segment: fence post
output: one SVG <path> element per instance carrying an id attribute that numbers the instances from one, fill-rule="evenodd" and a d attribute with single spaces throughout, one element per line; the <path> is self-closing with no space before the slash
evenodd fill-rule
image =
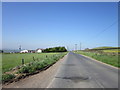
<path id="1" fill-rule="evenodd" d="M 46 57 L 47 59 L 47 54 Z"/>
<path id="2" fill-rule="evenodd" d="M 34 55 L 33 57 L 34 62 L 35 60 Z"/>
<path id="3" fill-rule="evenodd" d="M 24 63 L 24 59 L 22 59 L 22 66 Z"/>

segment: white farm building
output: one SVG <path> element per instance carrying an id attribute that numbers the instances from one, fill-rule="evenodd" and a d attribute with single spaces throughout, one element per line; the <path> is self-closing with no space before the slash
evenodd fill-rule
<path id="1" fill-rule="evenodd" d="M 38 53 L 42 53 L 42 49 L 37 49 L 36 52 Z"/>
<path id="2" fill-rule="evenodd" d="M 19 52 L 21 53 L 28 53 L 28 50 L 23 50 L 21 51 Z"/>
<path id="3" fill-rule="evenodd" d="M 33 50 L 21 50 L 20 53 L 42 53 L 43 49 L 37 48 L 39 49 Z"/>

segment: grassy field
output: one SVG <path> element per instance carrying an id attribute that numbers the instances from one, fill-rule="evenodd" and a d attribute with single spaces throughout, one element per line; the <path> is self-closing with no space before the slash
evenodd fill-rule
<path id="1" fill-rule="evenodd" d="M 55 63 L 62 58 L 68 53 L 66 52 L 64 53 L 38 53 L 40 54 L 36 53 L 31 53 L 19 54 L 21 53 L 15 54 L 16 53 L 10 54 L 2 54 L 2 72 L 3 70 L 2 76 L 2 80 L 0 77 L 0 82 L 1 80 L 3 84 L 4 83 L 11 81 L 18 80 L 21 78 L 23 78 L 29 75 L 32 75 L 37 73 L 42 70 L 43 70 L 48 67 L 49 67 Z M 22 64 L 22 59 L 24 59 L 24 64 Z"/>
<path id="2" fill-rule="evenodd" d="M 25 63 L 28 63 L 33 61 L 33 57 L 36 59 L 42 60 L 46 58 L 46 54 L 47 56 L 47 58 L 52 57 L 54 55 L 60 54 L 58 53 L 38 53 L 40 54 L 36 53 L 31 53 L 19 54 L 21 53 L 15 54 L 16 53 L 12 54 L 2 54 L 2 71 L 3 73 L 12 69 L 13 68 L 22 64 L 22 61 L 21 61 L 23 57 Z"/>
<path id="3" fill-rule="evenodd" d="M 112 47 L 104 46 L 106 47 L 101 47 L 91 48 L 94 49 L 107 49 L 112 48 L 116 49 L 120 47 Z"/>
<path id="4" fill-rule="evenodd" d="M 111 65 L 116 67 L 120 67 L 120 64 L 118 64 L 118 54 L 114 54 L 114 55 L 110 53 L 109 54 L 108 51 L 109 50 L 103 50 L 106 51 L 107 53 L 91 52 L 92 51 L 77 51 L 76 53 L 85 55 L 93 58 L 100 61 Z M 110 49 L 109 51 L 110 52 Z M 112 53 L 112 50 L 111 51 Z"/>
<path id="5" fill-rule="evenodd" d="M 120 52 L 120 49 L 112 49 L 110 50 L 102 50 L 103 52 L 107 52 L 111 53 L 115 52 L 116 53 Z"/>

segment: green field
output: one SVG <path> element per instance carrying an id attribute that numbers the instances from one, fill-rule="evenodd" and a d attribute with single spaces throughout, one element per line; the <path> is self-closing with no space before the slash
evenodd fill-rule
<path id="1" fill-rule="evenodd" d="M 115 47 L 103 46 L 105 47 L 101 47 L 91 48 L 94 49 L 108 49 L 112 48 L 116 49 L 120 48 L 120 47 Z"/>
<path id="2" fill-rule="evenodd" d="M 46 58 L 46 54 L 47 56 L 47 58 L 52 57 L 54 55 L 60 54 L 58 53 L 31 53 L 19 54 L 21 53 L 15 54 L 16 53 L 12 54 L 2 54 L 2 71 L 3 73 L 12 69 L 13 68 L 22 64 L 22 60 L 21 62 L 22 58 L 23 58 L 26 64 L 27 63 L 32 62 L 33 61 L 33 57 L 36 59 L 42 60 Z"/>
<path id="3" fill-rule="evenodd" d="M 118 54 L 104 53 L 100 53 L 96 51 L 97 52 L 85 51 L 77 51 L 76 53 L 85 55 L 93 58 L 100 61 L 111 65 L 116 67 L 120 67 L 120 64 L 118 64 Z M 106 50 L 105 49 L 105 51 L 106 51 Z M 110 53 L 110 50 L 109 51 Z M 112 50 L 111 51 L 112 53 Z"/>
<path id="4" fill-rule="evenodd" d="M 112 53 L 116 53 L 120 52 L 120 49 L 112 49 L 110 50 L 101 50 L 104 52 Z"/>

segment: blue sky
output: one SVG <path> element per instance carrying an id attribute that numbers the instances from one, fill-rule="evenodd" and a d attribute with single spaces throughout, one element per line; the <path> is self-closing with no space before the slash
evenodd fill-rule
<path id="1" fill-rule="evenodd" d="M 97 2 L 99 3 L 91 2 L 75 2 L 77 3 L 71 2 L 51 2 L 47 3 L 41 2 L 26 2 L 11 3 L 5 2 L 1 5 L 3 5 L 2 10 L 3 20 L 2 24 L 3 32 L 3 48 L 6 49 L 18 49 L 19 45 L 22 45 L 23 50 L 24 49 L 29 49 L 44 48 L 58 46 L 68 46 L 70 50 L 74 49 L 76 43 L 77 45 L 78 43 L 78 50 L 80 42 L 82 43 L 82 49 L 87 48 L 91 48 L 101 46 L 117 46 L 118 38 L 118 22 L 117 24 L 118 16 L 118 9 L 117 2 L 111 3 L 113 2 Z M 114 24 L 111 26 L 109 25 Z M 103 30 L 106 29 L 105 31 Z"/>

